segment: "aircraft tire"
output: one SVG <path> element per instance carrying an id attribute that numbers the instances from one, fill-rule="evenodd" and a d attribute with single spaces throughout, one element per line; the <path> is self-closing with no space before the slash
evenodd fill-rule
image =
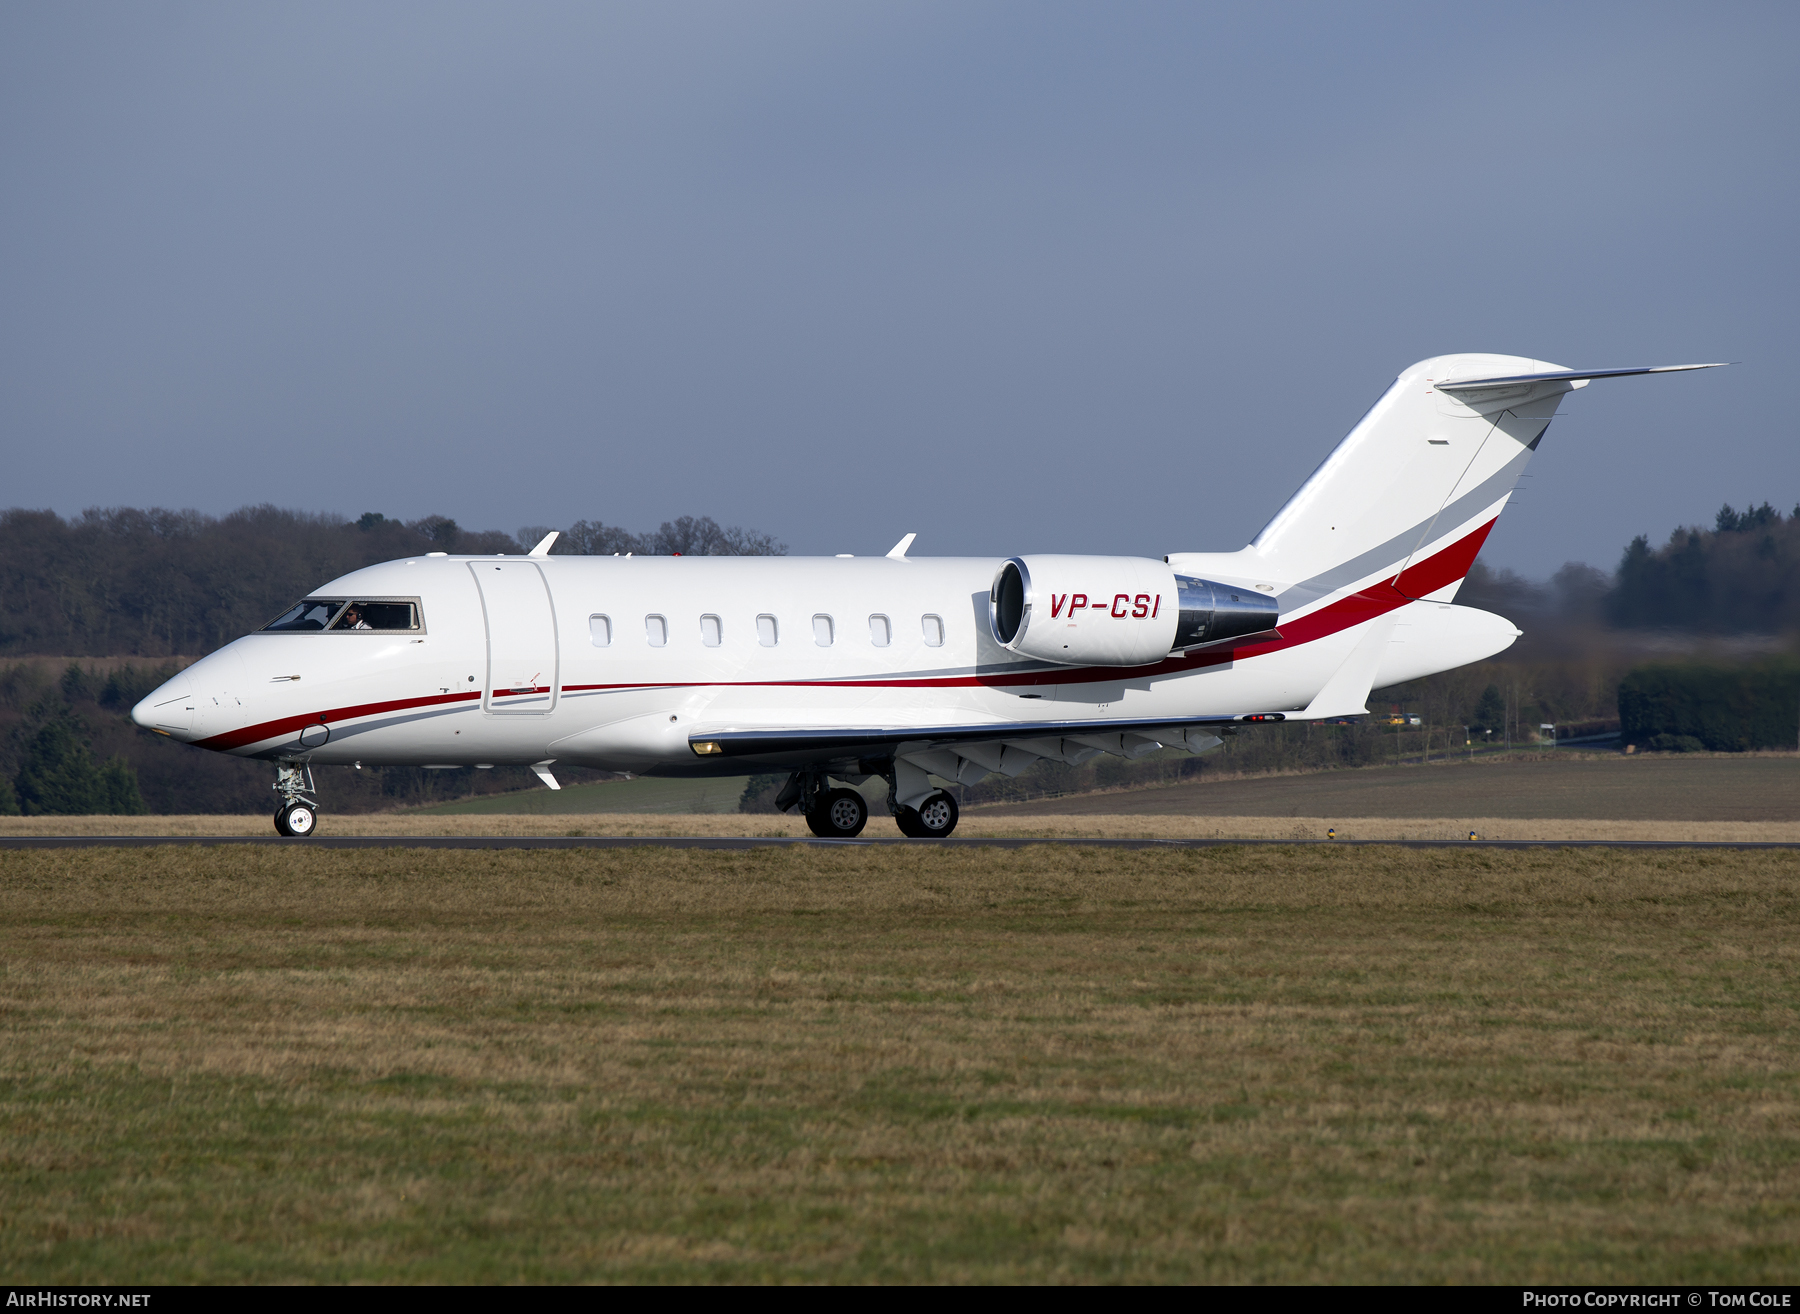
<path id="1" fill-rule="evenodd" d="M 809 827 L 820 838 L 849 839 L 860 834 L 868 820 L 868 807 L 865 799 L 857 791 L 840 787 L 825 794 L 816 809 L 806 814 Z"/>
<path id="2" fill-rule="evenodd" d="M 946 838 L 954 831 L 959 819 L 959 810 L 954 798 L 946 792 L 940 791 L 926 798 L 918 809 L 902 808 L 896 815 L 896 821 L 902 833 L 909 838 Z"/>
<path id="3" fill-rule="evenodd" d="M 301 838 L 308 837 L 315 833 L 317 822 L 317 811 L 311 804 L 299 801 L 284 804 L 276 813 L 274 820 L 277 831 L 283 836 Z"/>

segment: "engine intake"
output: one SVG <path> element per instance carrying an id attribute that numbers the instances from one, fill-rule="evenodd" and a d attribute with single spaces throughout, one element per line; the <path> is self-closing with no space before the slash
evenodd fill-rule
<path id="1" fill-rule="evenodd" d="M 990 621 L 995 640 L 1012 652 L 1059 664 L 1131 666 L 1154 664 L 1175 652 L 1275 628 L 1278 604 L 1253 590 L 1175 574 L 1167 564 L 1150 558 L 1035 555 L 1008 559 L 997 572 L 990 589 Z"/>

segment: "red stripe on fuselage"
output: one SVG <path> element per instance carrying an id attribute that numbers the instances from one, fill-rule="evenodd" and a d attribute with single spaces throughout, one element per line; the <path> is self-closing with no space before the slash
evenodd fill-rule
<path id="1" fill-rule="evenodd" d="M 446 705 L 480 699 L 482 693 L 475 691 L 356 705 L 278 719 L 229 731 L 195 742 L 196 746 L 218 751 L 226 751 L 264 740 L 299 732 L 311 726 L 411 709 Z"/>
<path id="2" fill-rule="evenodd" d="M 562 693 L 707 687 L 896 688 L 1025 687 L 1148 678 L 1180 674 L 1297 647 L 1335 634 L 1417 600 L 1464 577 L 1496 521 L 1492 519 L 1439 552 L 1402 570 L 1394 577 L 1375 583 L 1295 620 L 1280 622 L 1281 637 L 1242 646 L 1216 649 L 1136 667 L 1073 667 L 1047 671 L 943 677 L 830 680 L 707 681 L 563 685 Z M 197 746 L 221 752 L 300 731 L 311 725 L 479 700 L 480 692 L 458 693 L 357 705 L 266 722 L 195 741 Z M 532 689 L 492 691 L 494 698 L 551 692 L 547 685 Z"/>
<path id="3" fill-rule="evenodd" d="M 283 718 L 246 727 L 194 742 L 196 746 L 220 751 L 224 751 L 303 730 L 307 727 L 419 708 L 432 707 L 479 700 L 482 692 L 473 691 L 356 705 Z M 492 698 L 519 697 L 553 692 L 551 686 L 538 686 L 534 688 L 493 690 Z"/>

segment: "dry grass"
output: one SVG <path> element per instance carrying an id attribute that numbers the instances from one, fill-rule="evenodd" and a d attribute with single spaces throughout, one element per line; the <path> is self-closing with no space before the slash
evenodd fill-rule
<path id="1" fill-rule="evenodd" d="M 961 838 L 1197 838 L 1323 840 L 1329 827 L 1347 840 L 1465 839 L 1471 829 L 1485 839 L 1553 840 L 1777 841 L 1800 842 L 1800 821 L 1628 821 L 1473 817 L 1460 819 L 1153 815 L 1002 815 L 972 810 L 964 813 L 956 834 Z M 320 834 L 356 836 L 710 836 L 805 837 L 811 833 L 798 816 L 746 814 L 692 815 L 642 814 L 430 816 L 416 814 L 327 815 L 322 820 Z M 250 816 L 70 817 L 0 817 L 0 836 L 111 835 L 272 835 L 271 819 L 258 813 Z M 870 838 L 897 838 L 890 819 L 876 814 L 865 833 Z"/>
<path id="2" fill-rule="evenodd" d="M 989 806 L 983 813 L 1019 819 L 1090 813 L 1237 817 L 1434 818 L 1452 824 L 1478 817 L 1538 822 L 1548 819 L 1755 823 L 1800 821 L 1800 754 L 1778 753 L 1501 757 L 1453 758 L 1431 764 L 1232 777 L 1212 774 L 1180 784 Z"/>
<path id="3" fill-rule="evenodd" d="M 1800 1040 L 1794 990 L 1797 853 L 1430 850 L 1303 848 L 1131 852 L 1087 849 L 506 852 L 200 850 L 0 852 L 0 1264 L 11 1281 L 1103 1280 L 1792 1282 L 1800 1266 Z"/>

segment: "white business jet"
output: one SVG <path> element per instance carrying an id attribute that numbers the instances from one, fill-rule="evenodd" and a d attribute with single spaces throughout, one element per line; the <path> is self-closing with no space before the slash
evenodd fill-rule
<path id="1" fill-rule="evenodd" d="M 1508 620 L 1452 601 L 1564 395 L 1596 378 L 1712 368 L 1704 365 L 1577 371 L 1514 356 L 1450 354 L 1405 370 L 1247 548 L 1153 558 L 1051 555 L 922 559 L 909 556 L 912 533 L 880 558 L 630 557 L 549 556 L 553 534 L 525 557 L 428 554 L 360 569 L 324 585 L 268 625 L 189 666 L 132 709 L 135 722 L 203 748 L 275 763 L 282 835 L 313 834 L 318 814 L 311 765 L 360 763 L 448 768 L 527 765 L 553 790 L 555 763 L 666 777 L 790 772 L 777 801 L 827 838 L 859 835 L 870 811 L 857 785 L 878 775 L 901 833 L 927 839 L 951 834 L 958 804 L 938 783 L 1017 773 L 1042 758 L 1077 764 L 1104 752 L 1131 759 L 1166 745 L 1204 753 L 1241 724 L 1360 716 L 1371 690 L 1453 668 L 1503 651 L 1520 634 Z"/>

